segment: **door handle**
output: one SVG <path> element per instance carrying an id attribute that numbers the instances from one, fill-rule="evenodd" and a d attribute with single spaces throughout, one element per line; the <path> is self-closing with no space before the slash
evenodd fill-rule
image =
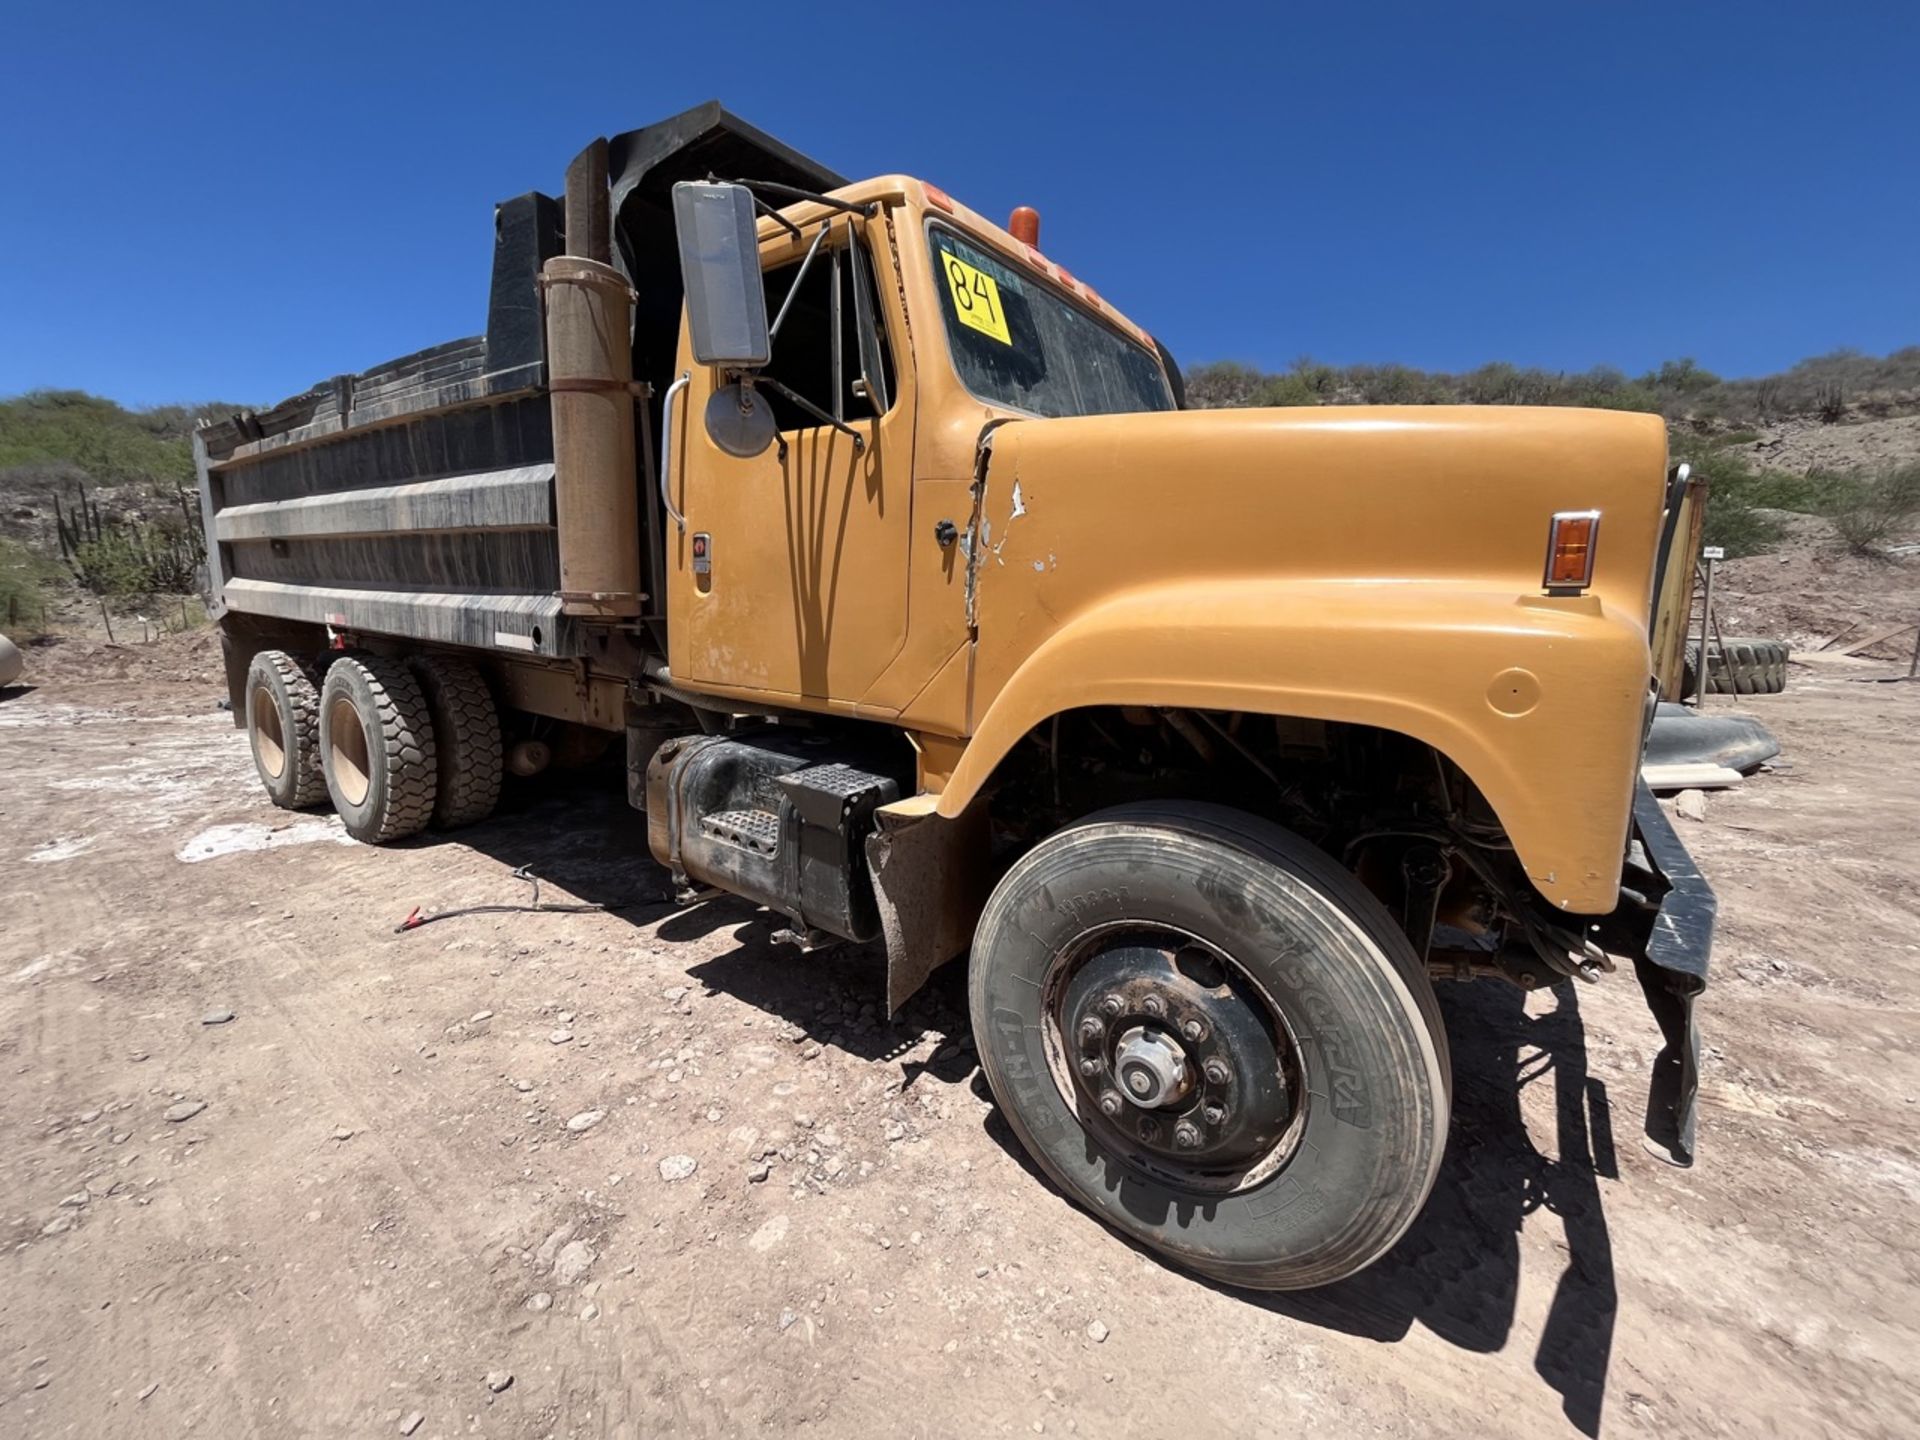
<path id="1" fill-rule="evenodd" d="M 663 402 L 660 483 L 661 498 L 667 515 L 675 521 L 681 534 L 686 532 L 686 520 L 684 514 L 675 508 L 671 496 L 672 462 L 672 427 L 674 402 L 678 394 L 690 384 L 691 372 L 684 372 L 669 386 Z"/>

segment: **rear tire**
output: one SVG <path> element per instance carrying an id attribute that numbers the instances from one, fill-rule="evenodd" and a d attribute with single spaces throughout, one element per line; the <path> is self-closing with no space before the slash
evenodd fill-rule
<path id="1" fill-rule="evenodd" d="M 318 726 L 320 703 L 312 669 L 282 650 L 257 652 L 248 669 L 245 716 L 250 746 L 257 773 L 274 804 L 286 810 L 317 808 L 329 797 L 319 758 Z"/>
<path id="2" fill-rule="evenodd" d="M 1220 806 L 1159 801 L 1101 812 L 1051 837 L 1022 858 L 996 887 L 979 922 L 970 967 L 971 1016 L 985 1074 L 1008 1121 L 1030 1154 L 1068 1195 L 1114 1228 L 1185 1267 L 1234 1285 L 1276 1290 L 1321 1286 L 1357 1272 L 1389 1250 L 1414 1221 L 1437 1176 L 1449 1126 L 1450 1078 L 1446 1038 L 1428 978 L 1404 935 L 1372 894 L 1313 846 L 1272 823 Z M 1141 1056 L 1184 1077 L 1182 1090 L 1138 1078 Z"/>
<path id="3" fill-rule="evenodd" d="M 484 677 L 470 662 L 447 656 L 422 656 L 409 664 L 428 705 L 437 754 L 437 780 L 432 822 L 436 828 L 450 829 L 487 819 L 496 806 L 501 788 L 503 761 L 499 715 Z"/>
<path id="4" fill-rule="evenodd" d="M 321 688 L 319 738 L 327 789 L 348 832 L 365 843 L 380 844 L 420 832 L 432 819 L 437 788 L 436 749 L 428 706 L 417 682 L 402 662 L 378 656 L 352 656 L 334 661 Z"/>

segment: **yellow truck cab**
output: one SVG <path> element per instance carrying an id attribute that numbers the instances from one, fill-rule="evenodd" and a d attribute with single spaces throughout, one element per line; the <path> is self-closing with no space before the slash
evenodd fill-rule
<path id="1" fill-rule="evenodd" d="M 881 942 L 895 1008 L 938 966 L 964 955 L 981 1066 L 1016 1134 L 1070 1197 L 1179 1264 L 1239 1285 L 1297 1289 L 1349 1275 L 1392 1247 L 1425 1202 L 1446 1143 L 1450 1076 L 1434 981 L 1471 978 L 1535 989 L 1634 966 L 1665 1043 L 1648 1095 L 1649 1145 L 1678 1164 L 1691 1162 L 1697 1045 L 1692 1002 L 1704 984 L 1714 900 L 1637 776 L 1655 693 L 1655 595 L 1669 595 L 1689 492 L 1656 416 L 1499 407 L 1188 410 L 1168 351 L 1047 254 L 1031 210 L 999 227 L 929 183 L 897 175 L 850 184 L 712 106 L 590 146 L 569 167 L 564 201 L 533 195 L 500 205 L 488 330 L 201 432 L 202 495 L 236 714 L 276 803 L 332 806 L 369 842 L 484 817 L 507 770 L 536 773 L 561 736 L 575 754 L 623 739 L 628 793 L 689 904 L 718 889 L 765 904 L 795 946 Z"/>

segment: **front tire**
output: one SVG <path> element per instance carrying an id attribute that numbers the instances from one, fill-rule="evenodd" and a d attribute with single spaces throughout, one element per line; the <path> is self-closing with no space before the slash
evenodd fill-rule
<path id="1" fill-rule="evenodd" d="M 1320 1286 L 1355 1273 L 1389 1250 L 1412 1223 L 1431 1189 L 1445 1148 L 1451 1087 L 1445 1034 L 1424 968 L 1386 910 L 1354 878 L 1305 841 L 1269 822 L 1216 805 L 1159 802 L 1105 810 L 1056 834 L 1023 857 L 993 891 L 977 929 L 969 979 L 972 1020 L 986 1076 L 1010 1124 L 1031 1155 L 1069 1195 L 1107 1223 L 1185 1267 L 1227 1283 L 1266 1290 Z"/>
<path id="2" fill-rule="evenodd" d="M 432 818 L 437 790 L 435 739 L 427 704 L 417 682 L 404 663 L 378 656 L 349 656 L 336 660 L 327 673 L 320 695 L 319 740 L 327 789 L 348 833 L 368 844 L 384 843 L 423 831 Z"/>

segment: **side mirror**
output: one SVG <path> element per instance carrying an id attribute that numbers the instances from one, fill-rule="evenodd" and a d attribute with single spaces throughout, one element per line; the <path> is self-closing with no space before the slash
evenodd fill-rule
<path id="1" fill-rule="evenodd" d="M 674 184 L 672 199 L 692 347 L 696 363 L 744 370 L 766 366 L 772 354 L 758 247 L 753 196 L 744 186 L 723 183 L 681 182 Z"/>

